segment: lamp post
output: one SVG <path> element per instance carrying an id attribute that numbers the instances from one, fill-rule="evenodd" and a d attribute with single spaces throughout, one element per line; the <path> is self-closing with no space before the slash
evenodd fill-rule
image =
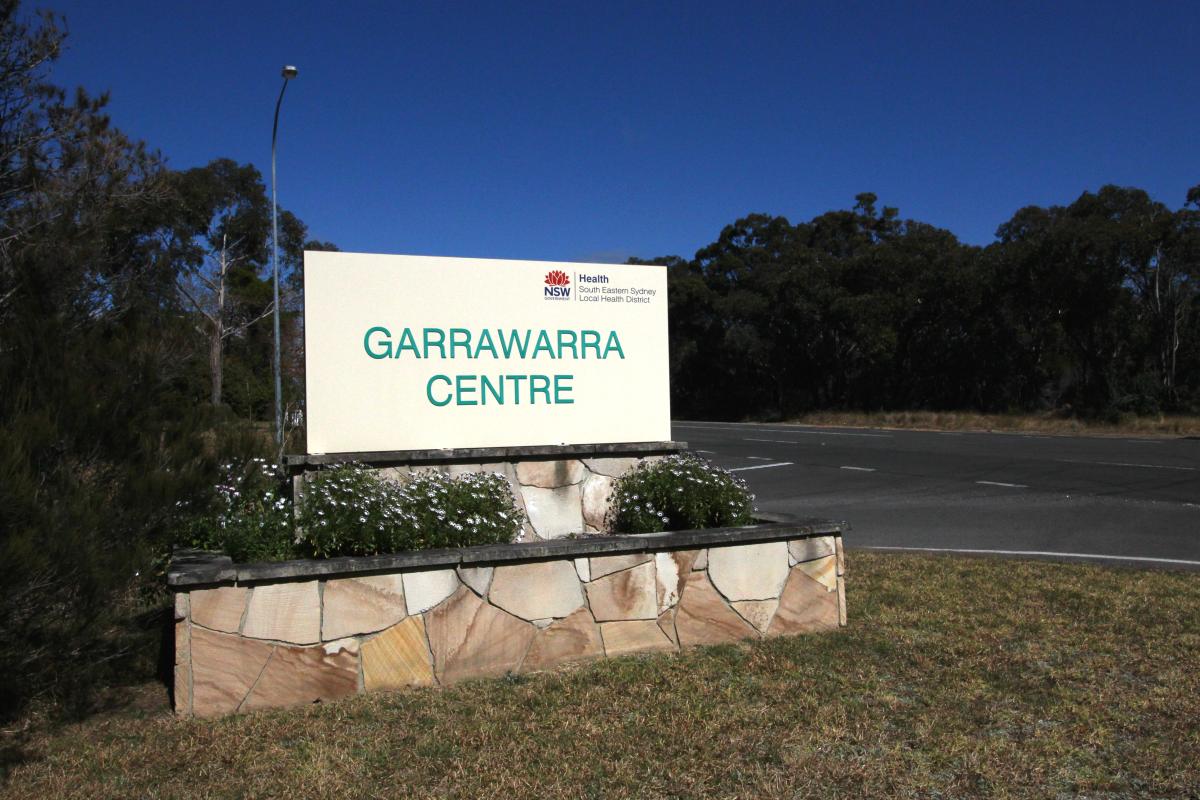
<path id="1" fill-rule="evenodd" d="M 289 80 L 298 76 L 298 70 L 295 66 L 287 65 L 282 70 L 283 84 L 275 107 L 272 137 L 271 164 L 272 192 L 272 245 L 274 320 L 274 352 L 273 369 L 274 377 L 275 433 L 277 452 L 277 462 L 282 469 L 283 463 L 283 417 L 282 413 L 280 305 L 278 254 L 278 232 L 276 178 L 276 145 L 280 107 Z"/>

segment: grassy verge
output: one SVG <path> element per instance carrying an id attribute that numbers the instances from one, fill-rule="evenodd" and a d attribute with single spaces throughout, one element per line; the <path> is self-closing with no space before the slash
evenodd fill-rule
<path id="1" fill-rule="evenodd" d="M 697 650 L 678 657 L 625 658 L 540 676 L 474 683 L 443 691 L 411 691 L 360 697 L 331 705 L 204 721 L 177 721 L 160 708 L 111 714 L 32 738 L 1 791 L 12 797 L 454 797 L 458 798 L 657 797 L 1184 797 L 1200 793 L 1200 581 L 1195 574 L 1129 571 L 1086 566 L 850 552 L 850 627 L 838 633 Z"/>
<path id="2" fill-rule="evenodd" d="M 789 420 L 793 423 L 816 425 L 934 430 L 1003 431 L 1056 434 L 1133 435 L 1200 435 L 1200 417 L 1183 415 L 1146 417 L 1126 416 L 1115 422 L 1088 420 L 1051 414 L 986 414 L 970 412 L 890 411 L 886 412 L 811 412 Z"/>

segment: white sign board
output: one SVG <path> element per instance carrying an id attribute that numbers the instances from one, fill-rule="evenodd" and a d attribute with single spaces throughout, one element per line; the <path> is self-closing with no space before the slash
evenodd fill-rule
<path id="1" fill-rule="evenodd" d="M 658 441 L 670 440 L 666 272 L 664 267 L 360 254 L 337 252 L 305 252 L 304 297 L 308 450 L 309 454 Z"/>

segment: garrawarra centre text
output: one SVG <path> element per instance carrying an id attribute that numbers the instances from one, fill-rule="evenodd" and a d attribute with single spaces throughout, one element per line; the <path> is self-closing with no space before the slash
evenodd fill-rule
<path id="1" fill-rule="evenodd" d="M 625 354 L 616 330 L 562 329 L 555 330 L 513 329 L 420 328 L 416 332 L 405 326 L 395 337 L 388 327 L 372 325 L 363 335 L 363 349 L 371 359 L 439 359 L 548 360 L 625 359 Z M 505 373 L 433 374 L 425 383 L 427 401 L 434 406 L 512 405 L 545 403 L 549 405 L 574 403 L 571 373 Z"/>

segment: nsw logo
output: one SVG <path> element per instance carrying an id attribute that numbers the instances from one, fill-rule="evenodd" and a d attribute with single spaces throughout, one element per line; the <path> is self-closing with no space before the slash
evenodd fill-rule
<path id="1" fill-rule="evenodd" d="M 571 290 L 569 286 L 570 280 L 568 276 L 561 270 L 553 270 L 548 272 L 545 279 L 544 296 L 547 299 L 559 299 L 564 300 L 569 299 Z"/>

